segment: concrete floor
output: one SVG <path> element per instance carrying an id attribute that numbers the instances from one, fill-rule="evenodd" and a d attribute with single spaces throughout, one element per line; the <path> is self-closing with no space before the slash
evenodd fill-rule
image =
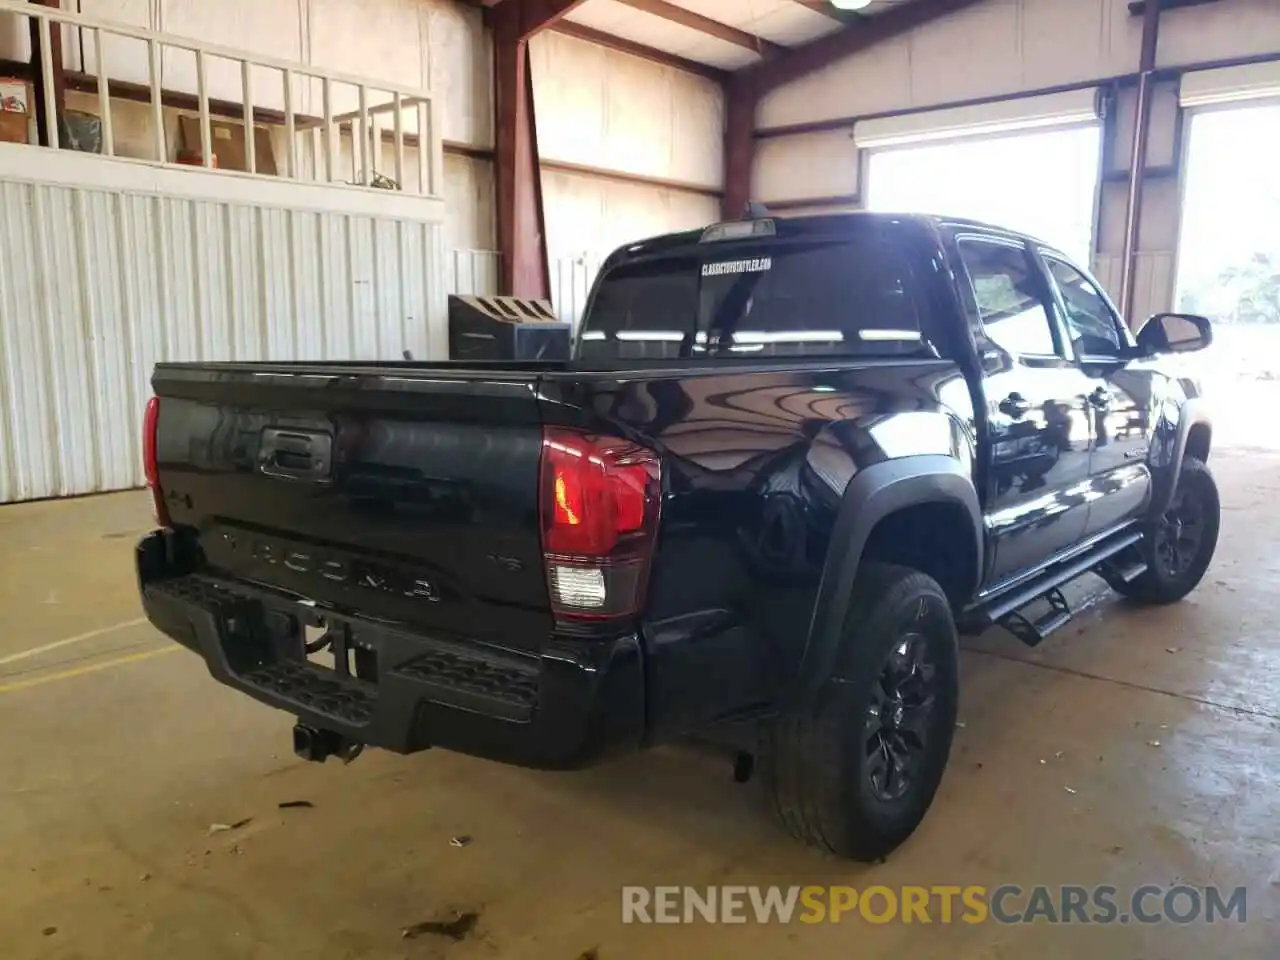
<path id="1" fill-rule="evenodd" d="M 961 730 L 940 795 L 918 834 L 886 864 L 868 867 L 838 862 L 792 843 L 770 823 L 753 788 L 733 785 L 727 767 L 686 751 L 665 749 L 576 775 L 527 772 L 437 751 L 406 758 L 372 752 L 351 766 L 302 764 L 289 753 L 290 719 L 214 684 L 196 658 L 169 645 L 139 619 L 130 564 L 132 541 L 148 525 L 145 498 L 132 494 L 0 508 L 0 604 L 7 616 L 0 652 L 0 949 L 5 958 L 259 958 L 544 957 L 562 960 L 744 955 L 945 958 L 1176 958 L 1280 957 L 1280 621 L 1275 586 L 1280 569 L 1280 455 L 1235 451 L 1214 456 L 1226 508 L 1218 557 L 1202 587 L 1182 604 L 1159 610 L 1128 608 L 1094 581 L 1086 589 L 1099 600 L 1081 617 L 1035 652 L 998 631 L 965 645 Z M 1122 889 L 1177 882 L 1249 887 L 1247 923 L 1139 926 L 868 925 L 622 926 L 619 893 L 622 884 L 1112 884 Z M 477 912 L 476 928 L 459 942 L 435 935 L 402 940 L 405 926 Z M 236 830 L 209 835 L 211 824 L 253 819 Z M 311 809 L 278 809 L 294 799 L 311 801 Z M 475 839 L 462 849 L 449 844 L 460 833 Z"/>

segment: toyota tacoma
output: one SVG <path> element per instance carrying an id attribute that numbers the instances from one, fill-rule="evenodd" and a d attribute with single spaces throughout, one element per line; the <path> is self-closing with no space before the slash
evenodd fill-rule
<path id="1" fill-rule="evenodd" d="M 367 745 L 404 753 L 438 747 L 536 768 L 574 768 L 665 741 L 705 740 L 733 749 L 739 775 L 761 779 L 781 820 L 798 837 L 842 856 L 875 860 L 905 841 L 929 809 L 951 749 L 959 695 L 957 637 L 999 624 L 1034 645 L 1071 618 L 1063 584 L 1091 572 L 1139 603 L 1172 603 L 1197 586 L 1216 548 L 1219 497 L 1208 467 L 1212 427 L 1193 380 L 1161 372 L 1160 356 L 1206 347 L 1212 332 L 1202 316 L 1159 314 L 1133 332 L 1091 275 L 1054 247 L 1012 231 L 950 218 L 862 214 L 789 219 L 758 216 L 629 244 L 609 256 L 594 284 L 569 360 L 530 362 L 169 363 L 157 365 L 143 431 L 146 472 L 160 524 L 136 549 L 141 600 L 153 625 L 200 655 L 216 680 L 296 717 L 295 750 L 307 759 L 350 758 Z"/>

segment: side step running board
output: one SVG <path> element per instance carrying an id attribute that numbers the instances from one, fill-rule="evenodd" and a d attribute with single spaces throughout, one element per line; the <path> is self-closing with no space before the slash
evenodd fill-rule
<path id="1" fill-rule="evenodd" d="M 1125 583 L 1130 583 L 1147 571 L 1148 564 L 1140 560 L 1122 563 L 1119 557 L 1102 565 Z"/>
<path id="2" fill-rule="evenodd" d="M 1098 565 L 1104 560 L 1137 543 L 1143 538 L 1141 532 L 1132 532 L 1105 542 L 1097 548 L 1069 561 L 1054 567 L 1027 583 L 993 599 L 990 605 L 975 612 L 989 623 L 998 622 L 1008 614 L 1017 610 Z"/>
<path id="3" fill-rule="evenodd" d="M 1062 561 L 1028 580 L 990 599 L 984 604 L 966 611 L 959 626 L 966 632 L 978 632 L 994 624 L 999 624 L 1030 646 L 1038 645 L 1049 635 L 1070 621 L 1072 614 L 1060 588 L 1082 574 L 1106 565 L 1127 582 L 1143 573 L 1147 566 L 1132 559 L 1133 553 L 1122 559 L 1121 554 L 1142 540 L 1142 532 L 1129 530 L 1121 532 L 1076 556 Z M 1048 600 L 1050 610 L 1033 621 L 1019 611 L 1041 599 Z"/>
<path id="4" fill-rule="evenodd" d="M 1034 647 L 1071 620 L 1072 614 L 1065 597 L 1059 589 L 1055 588 L 1043 596 L 1050 604 L 1050 610 L 1043 616 L 1033 621 L 1028 619 L 1020 612 L 1009 612 L 998 623 L 1028 646 Z"/>

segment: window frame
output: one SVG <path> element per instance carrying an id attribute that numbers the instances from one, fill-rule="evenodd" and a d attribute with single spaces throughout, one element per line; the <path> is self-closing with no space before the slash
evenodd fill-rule
<path id="1" fill-rule="evenodd" d="M 956 232 L 952 237 L 959 265 L 964 272 L 967 305 L 973 313 L 971 326 L 980 354 L 989 349 L 994 349 L 1017 359 L 1032 360 L 1040 363 L 1051 362 L 1070 363 L 1073 359 L 1070 342 L 1062 325 L 1056 292 L 1049 282 L 1044 266 L 1039 260 L 1031 244 L 1025 239 L 1014 236 L 970 231 Z M 973 243 L 1004 247 L 1018 251 L 1023 255 L 1038 286 L 1038 294 L 1045 315 L 1054 349 L 1054 353 L 1011 353 L 989 335 L 982 317 L 972 273 L 964 255 L 965 243 Z"/>
<path id="2" fill-rule="evenodd" d="M 1115 305 L 1092 273 L 1073 261 L 1066 255 L 1051 248 L 1040 246 L 1035 250 L 1053 299 L 1054 309 L 1059 315 L 1058 324 L 1062 329 L 1066 346 L 1077 362 L 1082 364 L 1113 363 L 1125 361 L 1136 347 L 1136 340 Z M 1051 263 L 1058 263 L 1076 272 L 1091 286 L 1108 313 L 1119 340 L 1119 351 L 1116 355 L 1078 354 L 1070 334 L 1071 327 L 1066 297 L 1050 267 Z"/>

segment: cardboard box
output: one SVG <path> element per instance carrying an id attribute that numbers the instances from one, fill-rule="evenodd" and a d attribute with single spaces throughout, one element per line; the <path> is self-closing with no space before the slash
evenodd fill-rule
<path id="1" fill-rule="evenodd" d="M 216 168 L 241 171 L 247 170 L 244 128 L 240 122 L 222 120 L 211 120 L 212 150 Z M 276 176 L 277 170 L 270 133 L 267 127 L 255 124 L 255 143 L 256 173 Z M 202 157 L 202 150 L 199 117 L 181 116 L 179 122 L 183 152 L 197 158 Z M 179 156 L 179 162 L 186 162 Z"/>
<path id="2" fill-rule="evenodd" d="M 33 91 L 31 85 L 22 79 L 9 77 L 0 77 L 0 142 L 33 143 L 34 123 Z"/>

